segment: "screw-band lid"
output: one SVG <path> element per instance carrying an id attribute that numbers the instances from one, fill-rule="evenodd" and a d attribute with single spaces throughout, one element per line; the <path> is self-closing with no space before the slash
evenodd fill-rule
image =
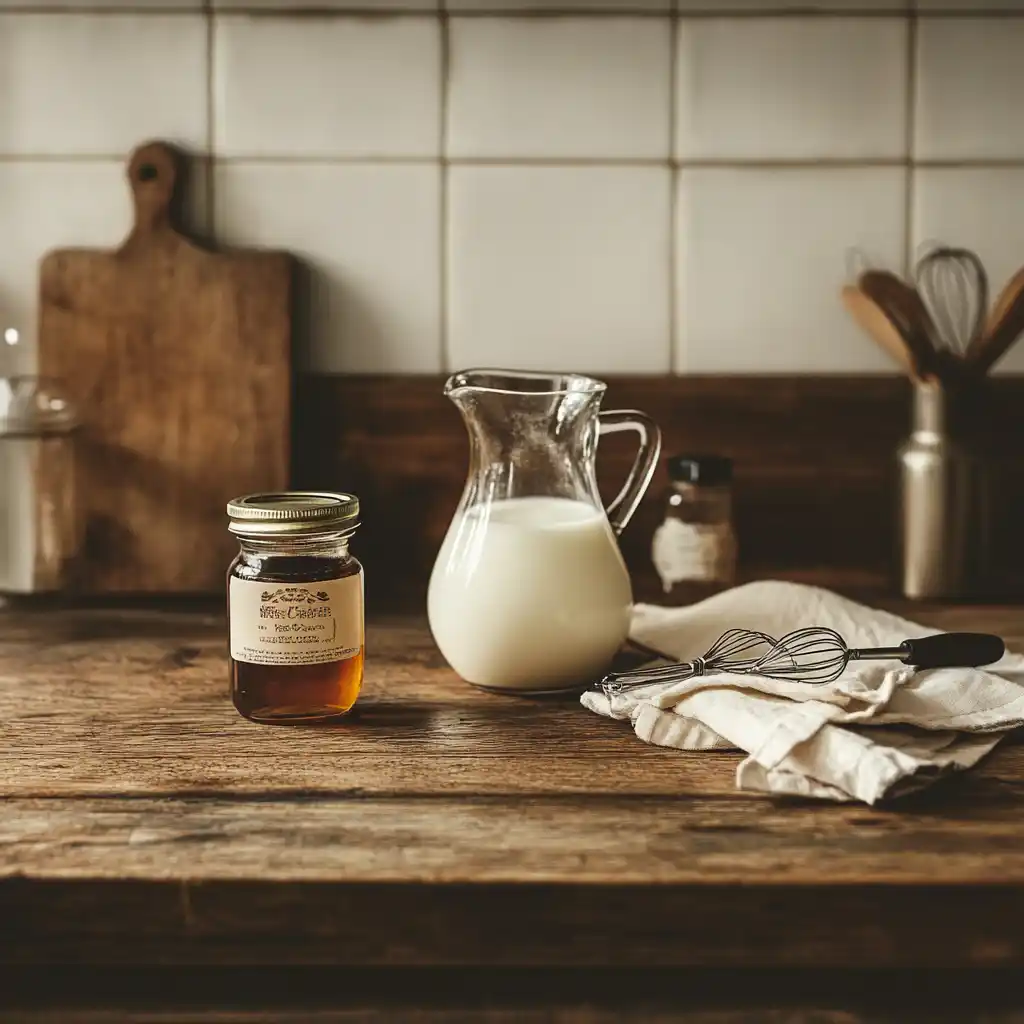
<path id="1" fill-rule="evenodd" d="M 353 532 L 359 525 L 359 501 L 356 496 L 344 493 L 304 491 L 258 493 L 239 497 L 228 503 L 229 531 L 236 535 L 253 537 L 310 535 L 320 533 Z"/>

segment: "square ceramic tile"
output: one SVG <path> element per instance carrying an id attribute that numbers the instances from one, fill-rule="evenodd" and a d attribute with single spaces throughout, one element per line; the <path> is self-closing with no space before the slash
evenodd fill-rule
<path id="1" fill-rule="evenodd" d="M 440 0 L 212 0 L 212 7 L 216 10 L 272 10 L 280 13 L 337 10 L 354 10 L 362 12 L 379 10 L 404 11 L 421 11 L 438 10 Z"/>
<path id="2" fill-rule="evenodd" d="M 3 101 L 0 105 L 0 154 L 43 155 L 120 155 L 151 138 L 162 138 L 198 152 L 207 148 L 207 26 L 201 14 L 10 14 L 0 14 L 0 79 L 4 84 Z"/>
<path id="3" fill-rule="evenodd" d="M 289 250 L 298 257 L 305 269 L 300 279 L 300 322 L 308 325 L 298 340 L 297 363 L 311 372 L 438 372 L 441 366 L 440 317 L 440 169 L 435 166 L 393 165 L 283 165 L 221 164 L 215 178 L 217 238 L 231 243 Z"/>
<path id="4" fill-rule="evenodd" d="M 846 280 L 849 250 L 855 247 L 879 265 L 902 269 L 905 255 L 905 170 L 901 168 L 753 168 L 745 169 L 696 169 L 680 171 L 677 237 L 677 366 L 681 371 L 699 373 L 813 373 L 874 372 L 894 369 L 885 356 L 850 320 L 841 304 L 840 291 Z"/>
<path id="5" fill-rule="evenodd" d="M 132 204 L 123 164 L 118 162 L 0 161 L 0 328 L 10 325 L 19 329 L 31 359 L 37 327 L 39 262 L 51 249 L 68 247 L 117 248 L 125 239 L 132 225 Z M 203 165 L 197 161 L 182 197 L 183 227 L 193 234 L 206 234 L 207 191 Z M 30 372 L 31 364 L 20 368 Z"/>
<path id="6" fill-rule="evenodd" d="M 923 11 L 934 11 L 972 13 L 1003 12 L 1024 11 L 1024 0 L 917 0 L 916 9 Z"/>
<path id="7" fill-rule="evenodd" d="M 0 222 L 3 226 L 0 248 L 0 325 L 17 327 L 28 349 L 27 358 L 34 359 L 34 342 L 37 330 L 39 263 L 44 254 L 57 247 L 115 247 L 122 241 L 131 224 L 131 204 L 122 166 L 115 162 L 75 163 L 0 162 Z"/>
<path id="8" fill-rule="evenodd" d="M 993 300 L 1009 277 L 1024 264 L 1024 240 L 1015 211 L 1024 210 L 1024 168 L 921 168 L 914 172 L 913 248 L 915 258 L 926 247 L 937 242 L 974 249 L 982 260 L 990 279 L 990 293 Z M 1024 372 L 1024 344 L 1018 343 L 997 365 L 1000 372 Z"/>
<path id="9" fill-rule="evenodd" d="M 669 307 L 670 173 L 667 167 L 455 167 L 450 169 L 448 255 L 449 359 L 452 367 L 486 364 L 522 368 L 635 374 L 666 371 L 669 366 Z"/>
<path id="10" fill-rule="evenodd" d="M 976 160 L 1024 158 L 1024 120 L 1020 115 L 1018 99 L 1024 87 L 1024 17 L 979 18 L 923 17 L 918 22 L 918 71 L 915 155 L 920 159 Z"/>
<path id="11" fill-rule="evenodd" d="M 453 157 L 528 157 L 669 158 L 670 23 L 668 18 L 455 18 L 451 20 L 448 150 Z"/>
<path id="12" fill-rule="evenodd" d="M 505 12 L 526 11 L 542 13 L 548 12 L 583 11 L 662 12 L 671 10 L 671 0 L 442 0 L 447 9 L 453 11 L 496 11 Z"/>
<path id="13" fill-rule="evenodd" d="M 903 18 L 787 17 L 783 18 L 693 18 L 679 21 L 677 88 L 677 156 L 682 159 L 765 160 L 896 158 L 906 156 L 907 27 Z"/>
<path id="14" fill-rule="evenodd" d="M 785 11 L 841 12 L 880 11 L 904 11 L 909 9 L 911 0 L 802 0 L 788 3 L 783 0 L 676 0 L 676 9 L 681 12 L 692 13 L 726 14 L 736 12 L 756 12 L 774 14 Z"/>
<path id="15" fill-rule="evenodd" d="M 203 10 L 205 0 L 0 0 L 0 8 L 14 8 L 43 11 L 85 8 L 91 10 L 104 9 L 129 9 L 134 11 L 191 10 Z"/>
<path id="16" fill-rule="evenodd" d="M 264 15 L 220 15 L 215 22 L 215 122 L 218 153 L 242 157 L 430 157 L 440 155 L 440 25 L 438 19 L 418 16 L 369 17 L 319 16 L 292 18 Z"/>

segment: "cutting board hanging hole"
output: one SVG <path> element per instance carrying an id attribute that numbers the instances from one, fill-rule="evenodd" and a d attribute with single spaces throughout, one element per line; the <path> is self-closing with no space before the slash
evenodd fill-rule
<path id="1" fill-rule="evenodd" d="M 179 156 L 164 143 L 151 142 L 138 147 L 130 158 L 128 166 L 128 178 L 133 192 L 135 205 L 135 233 L 156 231 L 170 226 L 170 211 L 178 175 Z"/>

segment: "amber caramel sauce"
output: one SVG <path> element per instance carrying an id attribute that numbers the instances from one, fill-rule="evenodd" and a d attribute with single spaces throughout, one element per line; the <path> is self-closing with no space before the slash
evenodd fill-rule
<path id="1" fill-rule="evenodd" d="M 359 695 L 363 679 L 364 651 L 362 647 L 358 654 L 345 660 L 312 665 L 282 666 L 253 664 L 232 660 L 231 681 L 233 702 L 237 710 L 246 717 L 259 722 L 310 721 L 342 715 L 350 710 Z"/>
<path id="2" fill-rule="evenodd" d="M 277 665 L 255 664 L 231 659 L 231 695 L 235 708 L 244 716 L 256 722 L 284 724 L 321 721 L 345 715 L 355 703 L 362 686 L 365 648 L 361 647 L 357 654 L 345 660 L 307 665 Z M 276 557 L 265 559 L 257 569 L 241 560 L 236 560 L 229 570 L 229 577 L 260 582 L 297 584 L 341 579 L 361 572 L 361 565 L 353 558 Z"/>

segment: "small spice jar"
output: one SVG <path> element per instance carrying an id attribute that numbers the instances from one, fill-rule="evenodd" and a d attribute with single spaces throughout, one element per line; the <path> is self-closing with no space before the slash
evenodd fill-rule
<path id="1" fill-rule="evenodd" d="M 667 460 L 670 485 L 663 521 L 655 531 L 652 542 L 652 559 L 670 604 L 686 604 L 701 600 L 733 585 L 736 577 L 737 544 L 732 519 L 732 462 L 726 457 L 709 455 L 680 455 Z"/>
<path id="2" fill-rule="evenodd" d="M 239 539 L 240 551 L 228 570 L 228 602 L 232 698 L 235 708 L 248 719 L 266 723 L 313 722 L 345 715 L 353 707 L 362 686 L 364 659 L 364 595 L 362 566 L 349 552 L 349 541 L 359 524 L 359 501 L 350 494 L 311 492 L 283 492 L 243 496 L 228 503 L 229 530 Z"/>

